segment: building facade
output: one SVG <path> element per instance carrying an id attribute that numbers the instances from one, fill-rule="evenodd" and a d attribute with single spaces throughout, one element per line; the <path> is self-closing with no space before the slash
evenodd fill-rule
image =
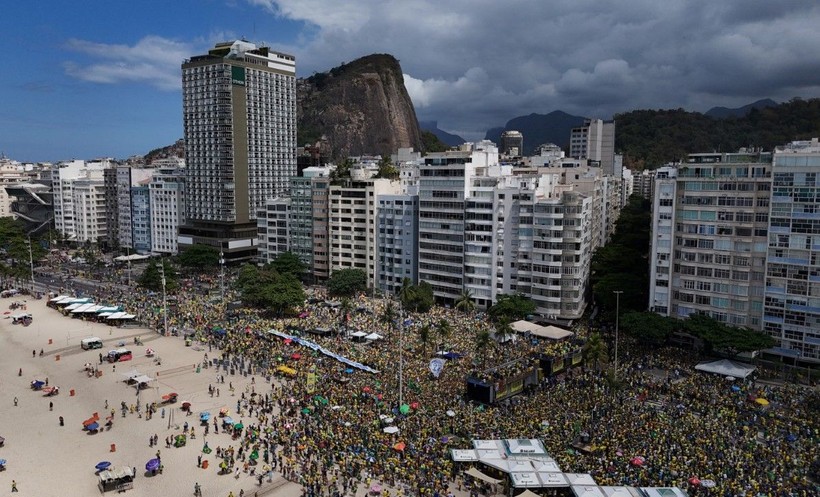
<path id="1" fill-rule="evenodd" d="M 149 188 L 155 169 L 151 168 L 124 165 L 116 168 L 117 213 L 118 217 L 118 242 L 120 248 L 142 254 L 151 253 L 150 228 L 150 205 Z"/>
<path id="2" fill-rule="evenodd" d="M 780 343 L 773 351 L 784 356 L 815 363 L 820 362 L 820 144 L 816 138 L 810 141 L 796 142 L 775 151 L 773 161 L 773 180 L 769 218 L 763 328 Z"/>
<path id="3" fill-rule="evenodd" d="M 695 313 L 703 313 L 731 326 L 762 329 L 764 285 L 771 178 L 771 154 L 752 150 L 729 154 L 691 154 L 686 163 L 672 172 L 671 168 L 663 168 L 656 173 L 655 195 L 653 206 L 653 234 L 649 307 L 661 314 L 683 318 Z"/>
<path id="4" fill-rule="evenodd" d="M 377 197 L 378 208 L 376 218 L 377 242 L 376 281 L 379 289 L 386 294 L 397 295 L 401 288 L 404 279 L 408 279 L 414 284 L 418 283 L 417 257 L 418 239 L 418 195 L 399 194 L 397 195 L 381 195 Z"/>
<path id="5" fill-rule="evenodd" d="M 183 94 L 183 118 L 187 167 L 185 212 L 186 223 L 180 227 L 179 241 L 180 249 L 199 243 L 214 246 L 224 253 L 227 261 L 246 260 L 256 256 L 256 216 L 268 199 L 287 194 L 289 178 L 296 175 L 296 116 L 295 57 L 244 41 L 217 44 L 208 54 L 193 57 L 182 64 Z"/>
<path id="6" fill-rule="evenodd" d="M 155 172 L 149 185 L 150 240 L 152 253 L 165 254 L 174 254 L 178 253 L 177 237 L 178 229 L 184 222 L 185 172 L 184 167 L 172 167 L 158 167 Z"/>
<path id="7" fill-rule="evenodd" d="M 571 130 L 570 141 L 570 156 L 579 159 L 587 159 L 599 162 L 606 175 L 615 175 L 615 129 L 615 122 L 596 119 L 586 119 L 583 125 Z"/>
<path id="8" fill-rule="evenodd" d="M 74 180 L 72 189 L 75 229 L 75 241 L 79 243 L 103 243 L 107 238 L 107 206 L 105 192 L 104 178 L 100 175 L 96 175 L 92 178 L 85 177 Z"/>

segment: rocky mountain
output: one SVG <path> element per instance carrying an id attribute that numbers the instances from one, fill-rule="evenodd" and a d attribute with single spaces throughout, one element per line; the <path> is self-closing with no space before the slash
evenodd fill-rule
<path id="1" fill-rule="evenodd" d="M 442 142 L 449 146 L 457 146 L 463 144 L 466 140 L 459 136 L 445 131 L 438 128 L 438 124 L 437 121 L 428 121 L 424 122 L 419 122 L 420 129 L 423 131 L 428 131 L 432 133 Z"/>
<path id="2" fill-rule="evenodd" d="M 525 116 L 519 116 L 508 121 L 504 127 L 492 128 L 486 132 L 485 138 L 497 144 L 501 143 L 500 138 L 503 131 L 516 130 L 523 134 L 524 142 L 524 154 L 531 154 L 537 146 L 546 143 L 553 143 L 563 148 L 568 147 L 571 129 L 583 125 L 584 118 L 556 110 L 545 115 L 535 113 Z"/>
<path id="3" fill-rule="evenodd" d="M 297 118 L 298 144 L 315 143 L 321 139 L 329 145 L 333 157 L 337 159 L 349 156 L 368 154 L 389 155 L 401 147 L 412 147 L 416 150 L 422 150 L 421 134 L 413 104 L 405 88 L 402 71 L 398 60 L 387 54 L 373 54 L 297 81 Z"/>
<path id="4" fill-rule="evenodd" d="M 766 98 L 768 99 L 762 99 L 747 105 L 738 108 L 714 107 L 707 111 L 705 115 L 716 119 L 735 118 L 743 117 L 745 116 L 754 109 L 758 110 L 770 107 L 774 107 L 779 104 L 773 100 Z"/>
<path id="5" fill-rule="evenodd" d="M 152 160 L 164 158 L 173 157 L 185 158 L 184 143 L 184 139 L 179 139 L 174 144 L 152 150 L 144 156 L 144 164 L 151 164 Z"/>

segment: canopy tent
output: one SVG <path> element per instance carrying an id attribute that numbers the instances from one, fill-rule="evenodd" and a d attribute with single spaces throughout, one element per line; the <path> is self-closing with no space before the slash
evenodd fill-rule
<path id="1" fill-rule="evenodd" d="M 368 334 L 362 331 L 358 331 L 351 333 L 350 336 L 356 338 L 364 338 L 368 336 Z"/>
<path id="2" fill-rule="evenodd" d="M 27 317 L 31 317 L 31 314 L 29 313 L 20 313 L 12 315 L 11 314 L 11 318 L 15 320 L 17 320 L 22 319 Z"/>
<path id="3" fill-rule="evenodd" d="M 71 302 L 76 299 L 73 298 L 75 297 L 68 296 L 64 296 L 56 298 L 56 300 L 51 300 L 56 304 L 66 304 Z"/>
<path id="4" fill-rule="evenodd" d="M 497 484 L 502 481 L 491 477 L 487 475 L 475 468 L 471 467 L 464 473 L 474 478 L 478 479 L 491 484 Z"/>
<path id="5" fill-rule="evenodd" d="M 132 319 L 136 317 L 135 315 L 130 314 L 123 312 L 116 312 L 106 316 L 107 319 L 112 320 L 123 320 Z"/>
<path id="6" fill-rule="evenodd" d="M 364 337 L 367 340 L 374 341 L 383 338 L 382 336 L 374 332 L 369 334 Z"/>
<path id="7" fill-rule="evenodd" d="M 125 256 L 119 256 L 113 259 L 114 261 L 123 262 L 143 260 L 150 258 L 148 255 L 132 254 Z"/>
<path id="8" fill-rule="evenodd" d="M 574 333 L 555 326 L 541 326 L 531 322 L 523 320 L 519 320 L 510 324 L 514 331 L 521 333 L 525 333 L 529 332 L 533 335 L 543 338 L 558 340 L 569 337 L 574 335 Z"/>
<path id="9" fill-rule="evenodd" d="M 100 313 L 96 315 L 99 317 L 107 317 L 114 313 L 111 312 L 100 312 Z"/>
<path id="10" fill-rule="evenodd" d="M 538 478 L 537 473 L 529 471 L 531 472 L 511 472 L 510 476 L 513 488 L 539 488 L 542 486 L 540 481 Z"/>
<path id="11" fill-rule="evenodd" d="M 85 304 L 90 303 L 94 300 L 91 298 L 74 298 L 67 302 L 73 304 Z"/>
<path id="12" fill-rule="evenodd" d="M 525 491 L 521 493 L 514 497 L 540 497 L 539 495 L 529 490 L 525 490 Z"/>
<path id="13" fill-rule="evenodd" d="M 574 485 L 570 487 L 576 497 L 606 497 L 600 487 L 593 485 Z"/>
<path id="14" fill-rule="evenodd" d="M 563 473 L 570 485 L 589 486 L 593 486 L 597 484 L 594 479 L 590 474 L 582 473 L 584 474 L 572 473 Z"/>
<path id="15" fill-rule="evenodd" d="M 650 497 L 686 497 L 689 495 L 684 491 L 677 487 L 640 487 L 640 489 L 645 496 Z"/>
<path id="16" fill-rule="evenodd" d="M 156 380 L 146 375 L 140 375 L 135 377 L 131 378 L 136 384 L 147 383 L 151 382 Z"/>
<path id="17" fill-rule="evenodd" d="M 95 307 L 95 303 L 86 303 L 88 304 L 83 304 L 73 308 L 71 311 L 73 313 L 81 313 L 86 312 L 86 310 L 90 308 Z M 68 306 L 71 307 L 73 306 Z"/>
<path id="18" fill-rule="evenodd" d="M 453 461 L 460 462 L 474 461 L 478 461 L 478 456 L 475 450 L 469 449 L 451 449 L 451 454 Z"/>
<path id="19" fill-rule="evenodd" d="M 119 306 L 101 306 L 97 311 L 97 312 L 102 313 L 113 313 L 122 311 L 122 308 Z"/>
<path id="20" fill-rule="evenodd" d="M 745 365 L 731 361 L 727 359 L 722 359 L 716 361 L 705 363 L 701 363 L 695 366 L 695 369 L 700 371 L 717 374 L 728 377 L 743 378 L 747 377 L 755 371 L 755 367 Z"/>
<path id="21" fill-rule="evenodd" d="M 82 303 L 72 303 L 64 308 L 64 310 L 68 310 L 71 311 L 78 308 L 86 304 Z"/>
<path id="22" fill-rule="evenodd" d="M 72 297 L 64 295 L 59 295 L 49 299 L 49 302 L 56 302 L 60 301 L 64 299 L 71 299 Z"/>
<path id="23" fill-rule="evenodd" d="M 123 381 L 131 381 L 141 376 L 145 376 L 142 373 L 135 369 L 133 369 L 131 371 L 124 373 L 120 374 L 127 379 Z"/>
<path id="24" fill-rule="evenodd" d="M 89 307 L 86 308 L 81 312 L 86 313 L 96 313 L 100 311 L 103 307 L 104 306 L 93 304 L 89 304 Z"/>
<path id="25" fill-rule="evenodd" d="M 102 480 L 114 480 L 126 478 L 134 478 L 134 473 L 131 467 L 122 466 L 124 467 L 110 468 L 99 473 L 99 478 L 102 482 Z"/>

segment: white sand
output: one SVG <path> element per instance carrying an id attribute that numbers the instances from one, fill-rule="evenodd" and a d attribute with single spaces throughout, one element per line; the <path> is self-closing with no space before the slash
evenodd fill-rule
<path id="1" fill-rule="evenodd" d="M 237 397 L 231 397 L 226 384 L 220 386 L 221 398 L 210 397 L 207 391 L 209 382 L 215 385 L 216 370 L 212 368 L 196 373 L 194 365 L 203 359 L 204 352 L 188 347 L 178 337 L 162 337 L 148 330 L 120 329 L 63 316 L 59 311 L 46 307 L 47 298 L 28 301 L 27 311 L 35 318 L 30 326 L 12 325 L 9 314 L 0 316 L 0 436 L 6 437 L 5 446 L 0 448 L 0 458 L 7 460 L 7 470 L 0 472 L 0 493 L 10 492 L 12 480 L 16 480 L 20 495 L 53 496 L 99 495 L 94 466 L 101 461 L 136 467 L 138 476 L 128 496 L 193 496 L 194 482 L 200 482 L 204 496 L 227 496 L 231 490 L 237 496 L 243 487 L 246 495 L 299 496 L 302 492 L 298 485 L 286 482 L 277 473 L 272 483 L 258 487 L 254 478 L 243 473 L 238 480 L 231 475 L 220 475 L 214 453 L 202 457 L 210 462 L 208 470 L 197 468 L 197 458 L 205 441 L 197 413 L 208 409 L 215 415 L 223 405 L 234 411 Z M 179 408 L 181 401 L 167 407 L 165 420 L 157 413 L 150 421 L 133 414 L 121 418 L 120 402 L 137 403 L 136 390 L 124 383 L 121 374 L 134 368 L 159 380 L 140 394 L 140 403 L 159 401 L 165 393 L 178 392 L 180 400 L 192 401 L 194 415 L 187 417 Z M 99 354 L 115 348 L 121 340 L 136 354 L 132 361 L 99 366 Z M 116 410 L 112 430 L 91 434 L 82 430 L 82 422 L 96 412 L 104 419 L 112 408 Z M 197 439 L 180 448 L 165 448 L 165 437 L 179 433 L 185 420 L 197 427 Z M 145 477 L 145 464 L 160 448 L 165 474 Z M 60 395 L 48 397 L 30 388 L 31 380 L 47 378 L 50 386 L 60 386 Z M 104 349 L 83 351 L 79 341 L 88 335 L 103 338 Z M 219 436 L 212 433 L 206 438 L 211 448 L 230 445 L 230 436 L 220 431 Z M 88 361 L 104 371 L 101 378 L 89 378 L 83 368 Z M 226 376 L 240 393 L 251 379 L 238 376 Z M 162 358 L 161 366 L 143 354 L 148 346 Z M 0 312 L 5 312 L 10 304 L 20 297 L 0 299 Z M 159 437 L 158 447 L 149 447 L 149 437 L 155 434 Z M 178 428 L 168 426 L 171 408 Z M 132 344 L 134 336 L 142 337 L 143 347 Z M 264 383 L 257 377 L 256 391 L 264 391 Z M 64 416 L 65 426 L 59 427 L 58 416 Z M 110 444 L 116 444 L 116 452 L 110 452 Z M 49 411 L 49 401 L 54 403 L 53 413 Z M 110 405 L 107 413 L 104 407 L 106 399 Z M 208 357 L 218 357 L 215 349 Z"/>

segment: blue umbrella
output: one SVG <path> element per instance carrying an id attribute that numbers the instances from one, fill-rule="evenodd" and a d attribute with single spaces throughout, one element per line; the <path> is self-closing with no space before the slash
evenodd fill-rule
<path id="1" fill-rule="evenodd" d="M 787 441 L 789 442 L 793 442 L 797 440 L 797 436 L 793 434 L 789 434 L 786 438 Z"/>
<path id="2" fill-rule="evenodd" d="M 228 416 L 227 416 L 222 419 L 223 424 L 232 425 L 234 424 L 234 422 L 232 418 Z"/>
<path id="3" fill-rule="evenodd" d="M 731 387 L 732 391 L 737 392 L 738 392 L 742 389 L 740 387 L 736 385 L 732 385 Z"/>
<path id="4" fill-rule="evenodd" d="M 96 422 L 95 422 L 85 427 L 90 431 L 94 431 L 98 429 L 99 428 L 99 424 Z"/>
<path id="5" fill-rule="evenodd" d="M 159 468 L 160 464 L 160 460 L 155 458 L 150 460 L 146 463 L 145 467 L 147 471 L 155 471 Z"/>
<path id="6" fill-rule="evenodd" d="M 0 459 L 0 466 L 4 466 L 5 465 L 7 461 L 4 459 Z"/>
<path id="7" fill-rule="evenodd" d="M 106 469 L 111 466 L 111 462 L 105 461 L 103 461 L 96 464 L 95 469 L 98 471 L 102 471 Z"/>
<path id="8" fill-rule="evenodd" d="M 347 368 L 343 371 L 348 374 L 353 373 L 353 369 L 351 368 Z"/>
<path id="9" fill-rule="evenodd" d="M 205 411 L 200 413 L 200 420 L 206 422 L 210 419 L 211 415 L 209 412 Z"/>

